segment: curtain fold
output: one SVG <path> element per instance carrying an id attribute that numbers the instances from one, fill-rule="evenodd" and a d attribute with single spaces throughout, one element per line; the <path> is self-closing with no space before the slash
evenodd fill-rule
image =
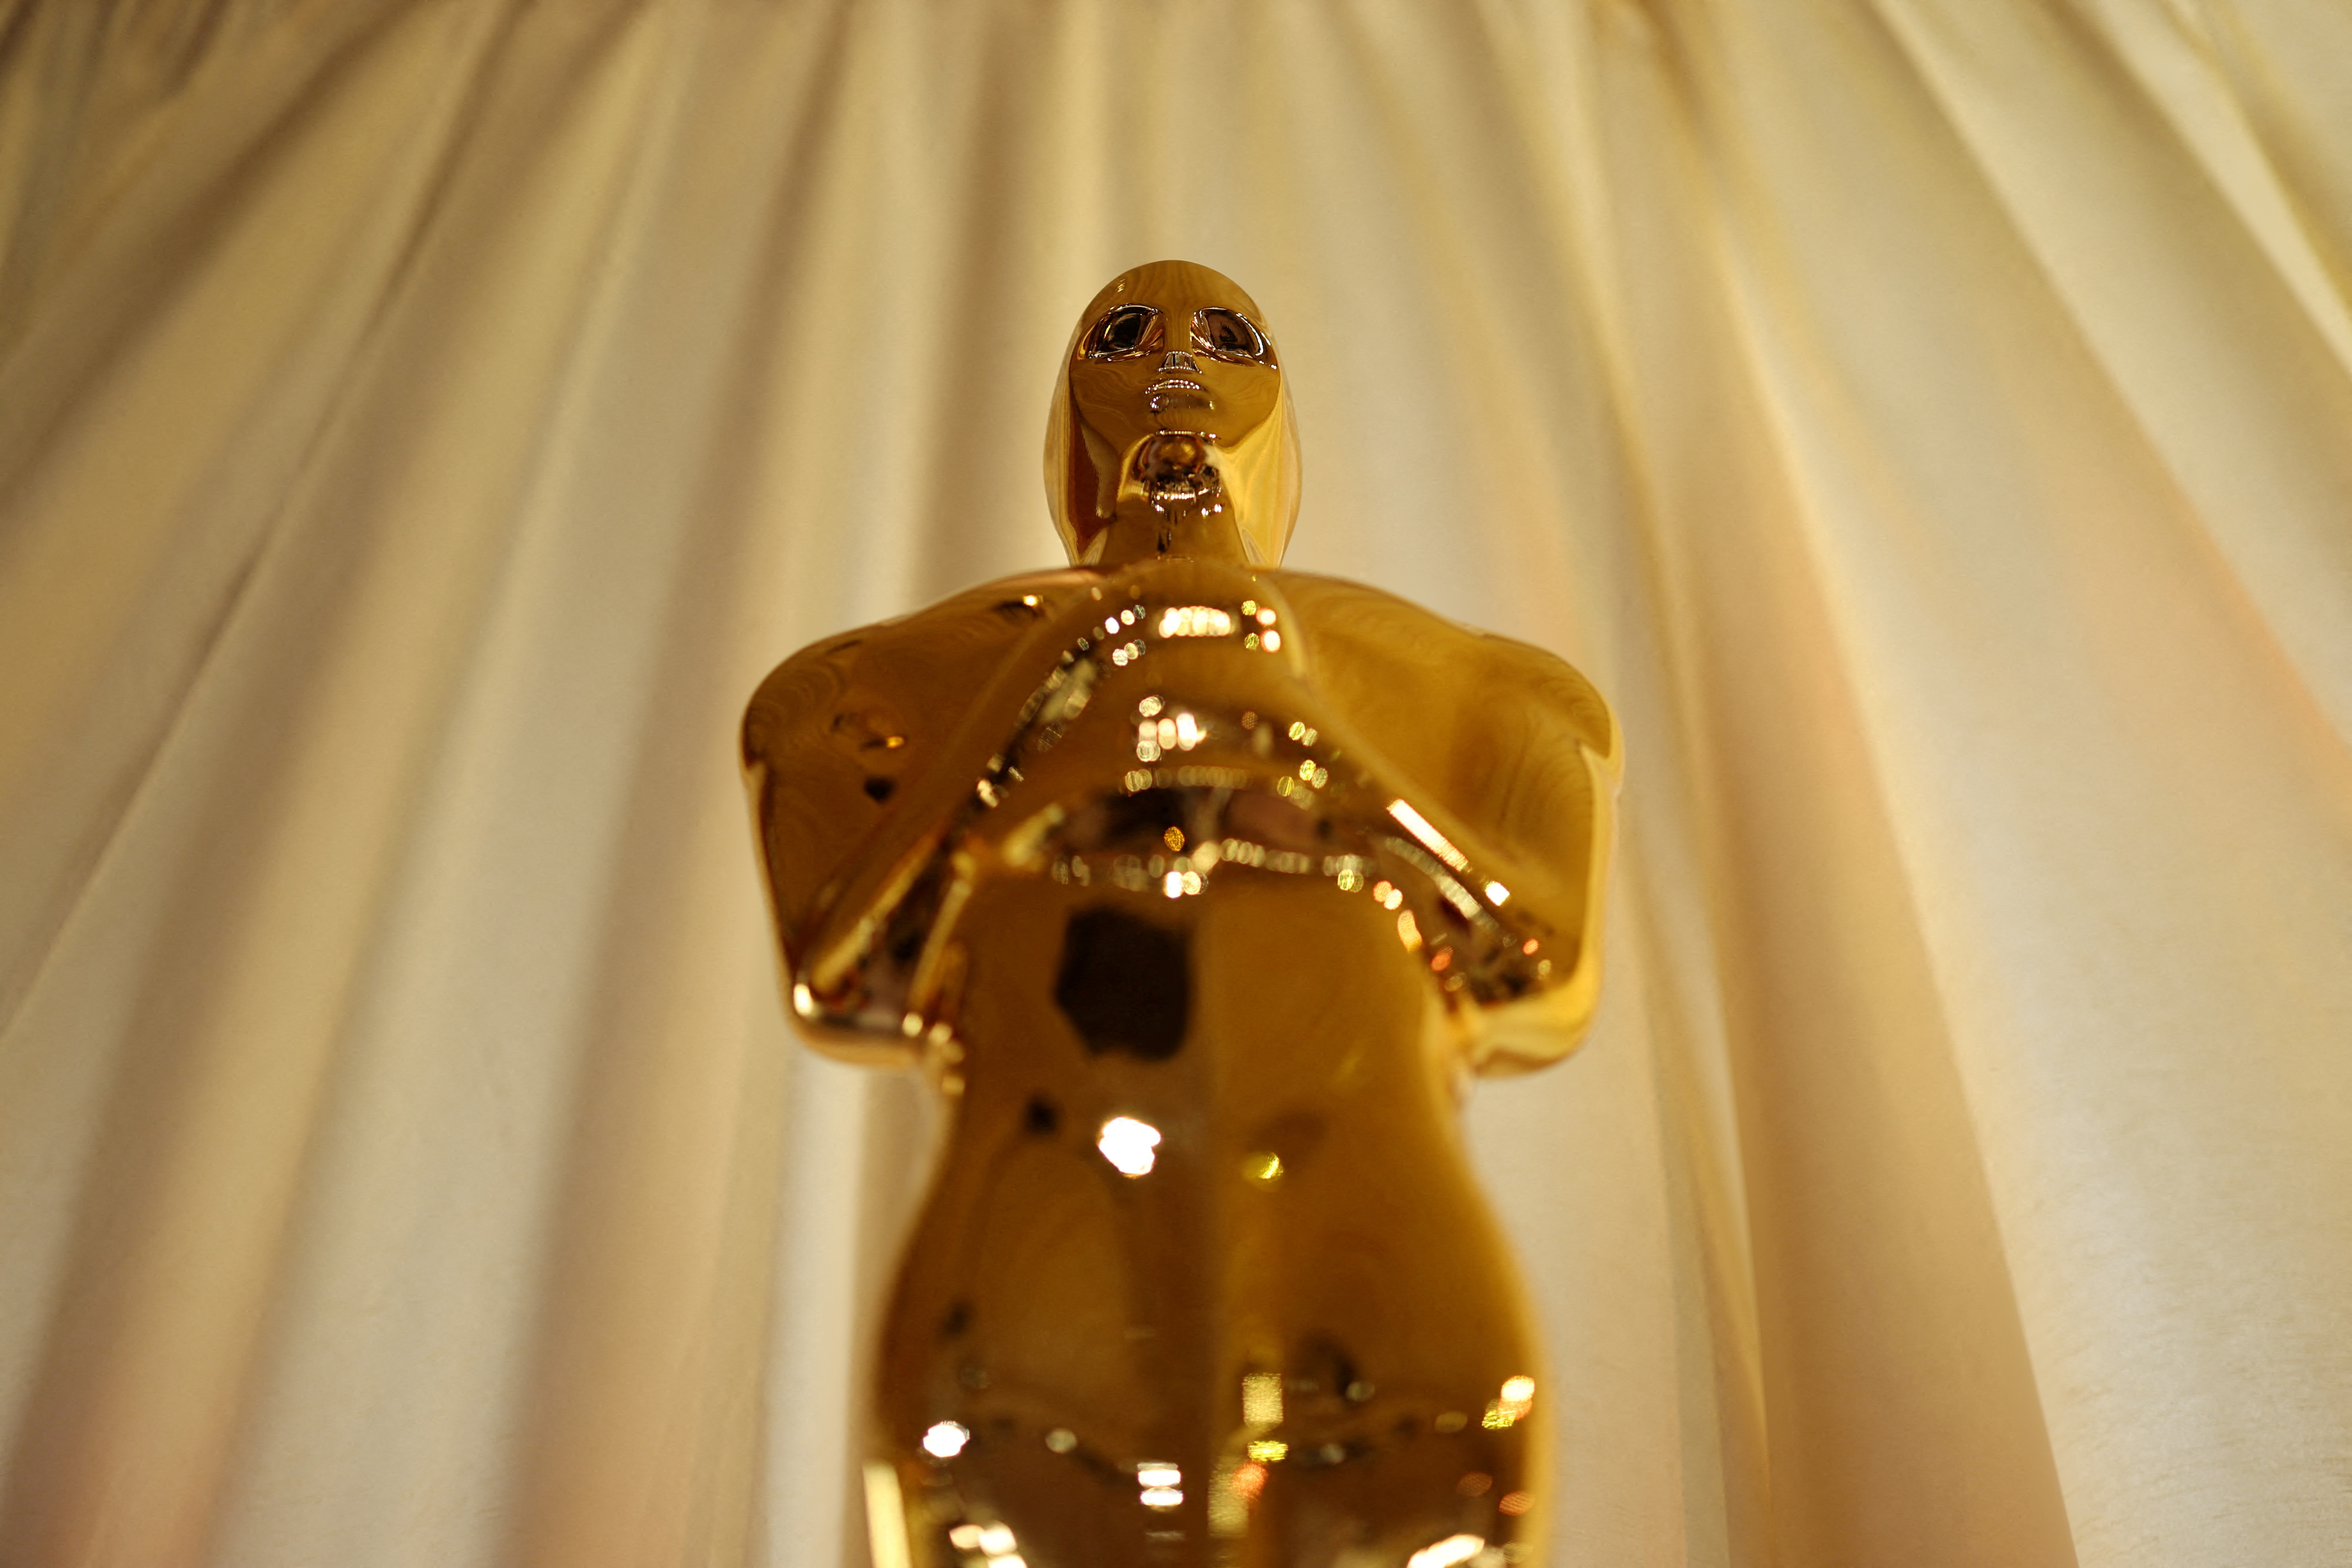
<path id="1" fill-rule="evenodd" d="M 1055 352 L 1104 278 L 1161 255 L 1217 266 L 1267 308 L 1301 415 L 1307 497 L 1288 565 L 1359 578 L 1570 657 L 1616 704 L 1629 755 L 1601 1021 L 1570 1064 L 1475 1091 L 1471 1134 L 1540 1309 L 1559 1434 L 1555 1563 L 2320 1564 L 2352 1552 L 2352 12 L 2315 0 L 16 0 L 0 11 L 0 1565 L 862 1563 L 858 1413 L 867 1339 L 937 1121 L 916 1086 L 815 1058 L 784 1027 L 732 754 L 737 715 L 765 669 L 809 640 L 1054 558 L 1035 460 Z"/>

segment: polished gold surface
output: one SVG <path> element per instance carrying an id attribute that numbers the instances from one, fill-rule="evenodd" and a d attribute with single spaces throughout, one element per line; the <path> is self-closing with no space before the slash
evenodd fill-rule
<path id="1" fill-rule="evenodd" d="M 1465 1164 L 1454 1112 L 1463 1073 L 1536 1068 L 1571 1050 L 1591 1018 L 1618 748 L 1608 708 L 1576 671 L 1540 650 L 1462 628 L 1370 587 L 1276 569 L 1298 500 L 1296 436 L 1275 347 L 1254 301 L 1208 268 L 1164 262 L 1123 274 L 1089 305 L 1066 357 L 1046 443 L 1048 488 L 1074 567 L 997 583 L 801 652 L 763 682 L 747 714 L 743 752 L 796 1017 L 819 1047 L 849 1059 L 919 1066 L 953 1105 L 936 1182 L 909 1243 L 883 1335 L 877 1460 L 867 1477 L 882 1562 L 1036 1568 L 1423 1568 L 1531 1562 L 1544 1524 L 1546 1397 L 1508 1254 Z"/>

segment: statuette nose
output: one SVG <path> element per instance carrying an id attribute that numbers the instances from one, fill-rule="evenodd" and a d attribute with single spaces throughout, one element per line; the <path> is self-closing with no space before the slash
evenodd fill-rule
<path id="1" fill-rule="evenodd" d="M 1199 371 L 1198 363 L 1190 353 L 1181 351 L 1170 351 L 1164 356 L 1159 367 L 1160 374 L 1198 374 Z"/>

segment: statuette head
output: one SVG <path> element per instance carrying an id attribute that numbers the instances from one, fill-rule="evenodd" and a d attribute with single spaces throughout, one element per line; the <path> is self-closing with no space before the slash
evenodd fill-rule
<path id="1" fill-rule="evenodd" d="M 1116 525 L 1157 539 L 1160 552 L 1220 552 L 1221 543 L 1254 564 L 1278 564 L 1296 515 L 1299 489 L 1297 429 L 1274 342 L 1255 301 L 1221 273 L 1192 262 L 1161 261 L 1131 269 L 1107 284 L 1082 314 L 1057 378 L 1045 447 L 1045 479 L 1055 521 L 1074 563 L 1102 561 Z"/>

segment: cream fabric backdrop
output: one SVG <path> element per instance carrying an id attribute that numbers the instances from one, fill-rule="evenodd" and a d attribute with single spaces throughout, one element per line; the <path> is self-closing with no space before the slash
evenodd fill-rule
<path id="1" fill-rule="evenodd" d="M 1219 266 L 1265 304 L 1291 364 L 1309 468 L 1293 565 L 1358 576 L 1570 656 L 1618 704 L 1630 760 L 1603 1022 L 1570 1065 L 1478 1091 L 1474 1132 L 1542 1303 L 1562 1433 L 1558 1564 L 2315 1565 L 2352 1557 L 2352 9 L 2330 0 L 17 0 L 0 26 L 0 1564 L 843 1564 L 864 1550 L 850 1480 L 859 1349 L 929 1131 L 917 1092 L 800 1052 L 782 1025 L 730 745 L 740 704 L 768 666 L 813 637 L 1055 556 L 1035 469 L 1052 363 L 1076 308 L 1117 268 L 1167 254 Z"/>

